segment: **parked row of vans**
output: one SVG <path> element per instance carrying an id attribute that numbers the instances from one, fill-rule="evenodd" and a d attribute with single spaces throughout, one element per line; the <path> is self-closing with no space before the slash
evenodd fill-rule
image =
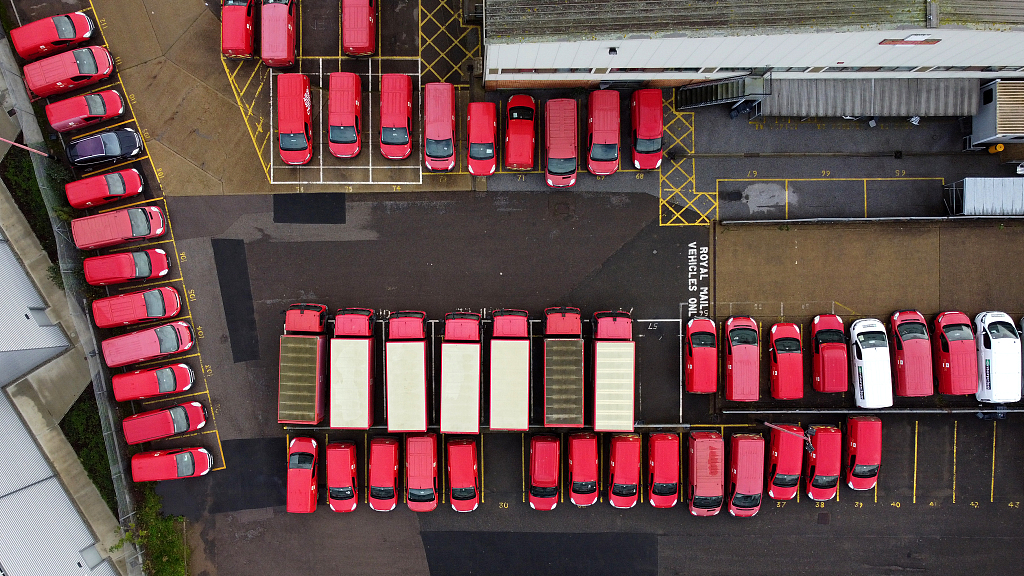
<path id="1" fill-rule="evenodd" d="M 890 315 L 888 330 L 880 320 L 870 318 L 858 319 L 850 325 L 848 337 L 841 317 L 831 314 L 815 316 L 811 323 L 811 381 L 813 389 L 820 392 L 847 392 L 852 381 L 857 407 L 875 409 L 893 406 L 893 393 L 907 398 L 934 395 L 936 382 L 940 394 L 961 395 L 974 394 L 980 402 L 1003 403 L 1021 400 L 1021 341 L 1012 319 L 1003 312 L 982 312 L 975 317 L 973 329 L 968 315 L 957 311 L 942 312 L 934 318 L 930 331 L 925 317 L 916 310 L 899 310 Z M 761 340 L 758 323 L 748 316 L 728 317 L 723 328 L 726 334 L 724 361 L 726 399 L 730 401 L 759 401 Z M 805 377 L 801 327 L 793 323 L 777 323 L 771 326 L 768 337 L 770 392 L 773 399 L 789 400 L 803 398 Z M 718 341 L 716 322 L 706 318 L 694 318 L 687 322 L 684 352 L 687 391 L 694 393 L 716 393 L 718 383 Z"/>

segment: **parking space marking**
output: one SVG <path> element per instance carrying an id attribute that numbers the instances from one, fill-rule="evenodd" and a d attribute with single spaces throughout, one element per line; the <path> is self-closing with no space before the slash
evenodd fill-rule
<path id="1" fill-rule="evenodd" d="M 863 178 L 851 177 L 792 178 L 767 178 L 750 177 L 746 178 L 716 178 L 716 199 L 720 192 L 721 184 L 725 182 L 750 182 L 754 183 L 769 182 L 783 183 L 785 194 L 785 219 L 789 219 L 789 188 L 791 182 L 862 182 L 863 192 L 863 209 L 864 217 L 868 218 L 868 183 L 873 182 L 912 181 L 937 181 L 944 185 L 945 181 L 944 177 L 867 177 Z"/>
<path id="2" fill-rule="evenodd" d="M 992 454 L 991 475 L 990 494 L 990 502 L 994 502 L 994 490 L 995 468 L 996 451 L 997 421 L 993 420 Z"/>
<path id="3" fill-rule="evenodd" d="M 155 201 L 160 200 L 160 198 L 154 198 L 150 199 L 146 199 L 136 202 L 120 206 L 97 209 L 97 214 L 100 214 L 132 207 L 151 203 Z"/>
<path id="4" fill-rule="evenodd" d="M 90 171 L 82 171 L 82 177 L 97 175 L 123 167 L 142 160 L 150 159 L 148 153 L 142 156 L 133 158 L 131 160 L 106 167 Z M 159 184 L 159 177 L 158 182 Z"/>
<path id="5" fill-rule="evenodd" d="M 209 396 L 208 390 L 205 390 L 187 394 L 175 395 L 173 399 L 176 401 L 180 399 L 204 395 Z M 140 406 L 144 406 L 163 403 L 167 401 L 167 398 L 154 398 L 149 400 L 139 402 Z"/>
<path id="6" fill-rule="evenodd" d="M 364 432 L 364 480 L 365 484 L 364 497 L 364 503 L 368 503 L 368 495 L 370 488 L 370 481 L 368 469 L 370 456 L 368 449 L 368 432 Z"/>
<path id="7" fill-rule="evenodd" d="M 480 436 L 480 452 L 479 456 L 480 466 L 480 481 L 481 485 L 480 490 L 480 497 L 481 503 L 484 503 L 485 494 L 484 475 L 484 436 L 482 433 Z"/>
<path id="8" fill-rule="evenodd" d="M 76 140 L 82 138 L 101 132 L 113 129 L 123 125 L 135 122 L 134 118 L 130 118 L 121 122 L 108 126 L 101 128 L 88 132 L 74 135 Z"/>
<path id="9" fill-rule="evenodd" d="M 957 453 L 956 449 L 957 437 L 957 420 L 954 420 L 953 443 L 953 455 L 952 478 L 952 502 L 956 504 L 956 473 L 957 459 L 956 457 Z"/>
<path id="10" fill-rule="evenodd" d="M 262 151 L 267 142 L 266 138 L 261 146 L 257 141 L 256 135 L 263 131 L 263 117 L 259 116 L 258 121 L 250 122 L 252 115 L 252 107 L 247 105 L 242 101 L 245 90 L 240 88 L 234 77 L 245 64 L 253 64 L 253 71 L 250 78 L 261 70 L 267 70 L 258 63 L 244 61 L 240 62 L 234 73 L 228 71 L 227 59 L 221 55 L 222 64 L 244 122 L 267 178 L 270 180 L 269 172 Z"/>
<path id="11" fill-rule="evenodd" d="M 526 501 L 525 474 L 526 469 L 525 464 L 525 433 L 521 433 L 521 465 L 522 487 L 522 498 L 524 504 Z"/>
<path id="12" fill-rule="evenodd" d="M 913 482 L 912 503 L 916 504 L 917 486 L 918 451 L 918 441 L 919 421 L 915 419 L 914 434 L 914 455 Z M 877 480 L 876 482 L 876 488 L 877 486 Z"/>

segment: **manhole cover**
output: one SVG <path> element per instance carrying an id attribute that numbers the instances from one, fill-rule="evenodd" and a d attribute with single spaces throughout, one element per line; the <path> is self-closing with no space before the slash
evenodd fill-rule
<path id="1" fill-rule="evenodd" d="M 818 513 L 817 524 L 822 525 L 828 525 L 830 522 L 830 513 L 826 512 Z"/>

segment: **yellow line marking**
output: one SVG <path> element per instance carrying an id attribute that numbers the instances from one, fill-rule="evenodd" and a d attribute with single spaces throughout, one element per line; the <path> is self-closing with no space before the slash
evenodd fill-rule
<path id="1" fill-rule="evenodd" d="M 865 179 L 863 183 L 863 194 L 864 212 L 864 216 L 866 219 L 868 215 L 867 212 L 867 180 Z"/>
<path id="2" fill-rule="evenodd" d="M 368 449 L 368 433 L 364 431 L 364 503 L 368 503 L 368 494 L 370 489 L 368 468 L 370 455 Z"/>
<path id="3" fill-rule="evenodd" d="M 995 469 L 996 447 L 996 435 L 997 421 L 993 420 L 993 430 L 992 453 L 991 475 L 990 494 L 990 502 L 994 502 L 994 485 Z"/>
<path id="4" fill-rule="evenodd" d="M 559 502 L 564 504 L 564 490 L 562 490 L 563 475 L 562 472 L 562 458 L 561 447 L 565 444 L 564 439 L 565 433 L 561 432 L 559 440 L 559 460 L 558 464 L 559 468 L 558 476 L 559 480 L 558 482 L 559 490 Z"/>
<path id="5" fill-rule="evenodd" d="M 83 172 L 83 177 L 98 175 L 106 172 L 115 170 L 124 166 L 126 166 L 138 161 L 149 159 L 148 150 L 146 155 L 133 158 L 125 162 L 87 172 Z M 154 166 L 154 173 L 156 170 Z M 145 142 L 144 144 L 144 150 L 145 148 Z"/>
<path id="6" fill-rule="evenodd" d="M 154 198 L 152 199 L 146 199 L 125 205 L 113 207 L 104 208 L 97 210 L 97 214 L 107 213 L 113 211 L 125 209 L 141 205 L 159 201 L 161 198 Z"/>
<path id="7" fill-rule="evenodd" d="M 440 460 L 441 460 L 440 470 L 441 480 L 441 503 L 444 504 L 447 491 L 446 486 L 447 475 L 446 466 L 447 446 L 444 440 L 444 433 L 441 433 L 440 437 L 441 441 L 440 444 L 442 448 Z"/>
<path id="8" fill-rule="evenodd" d="M 186 354 L 188 355 L 179 356 L 173 355 L 150 361 L 131 364 L 133 368 L 138 369 L 144 368 L 146 367 L 160 365 L 172 360 L 177 361 L 200 356 L 198 353 Z"/>
<path id="9" fill-rule="evenodd" d="M 952 500 L 955 505 L 956 502 L 956 453 L 957 431 L 957 426 L 958 422 L 954 419 L 953 456 L 952 479 L 953 480 L 952 491 Z"/>
<path id="10" fill-rule="evenodd" d="M 141 406 L 144 406 L 161 403 L 171 400 L 177 401 L 181 399 L 205 395 L 209 397 L 209 390 L 204 390 L 202 391 L 186 394 L 166 396 L 167 397 L 156 397 L 139 402 Z"/>
<path id="11" fill-rule="evenodd" d="M 525 464 L 525 433 L 521 433 L 521 465 L 522 487 L 522 499 L 524 504 L 526 501 L 525 476 L 526 469 Z"/>
<path id="12" fill-rule="evenodd" d="M 150 247 L 162 245 L 172 241 L 169 237 L 167 239 L 144 243 L 134 244 L 129 244 L 112 247 L 109 248 L 109 253 L 120 253 L 128 251 L 135 251 L 149 249 Z"/>
<path id="13" fill-rule="evenodd" d="M 860 314 L 851 308 L 837 301 L 833 301 L 834 304 L 849 311 L 852 314 L 856 316 L 860 316 Z"/>
<path id="14" fill-rule="evenodd" d="M 118 291 L 133 291 L 148 287 L 181 281 L 181 276 L 173 279 L 168 279 L 158 278 L 153 281 L 140 284 L 120 285 L 112 285 L 110 286 Z"/>
<path id="15" fill-rule="evenodd" d="M 252 80 L 258 72 L 261 72 L 261 68 L 258 64 L 253 70 L 246 82 L 244 86 L 243 85 L 239 91 L 240 93 L 244 94 L 248 88 L 248 87 Z M 225 68 L 226 70 L 226 63 Z"/>
<path id="16" fill-rule="evenodd" d="M 485 491 L 484 486 L 484 452 L 483 454 L 484 446 L 484 435 L 480 434 L 480 481 L 481 485 L 480 492 L 480 499 L 481 503 L 484 503 L 484 495 Z"/>
<path id="17" fill-rule="evenodd" d="M 604 487 L 603 480 L 604 479 L 603 472 L 603 438 L 601 437 L 601 433 L 597 433 L 598 441 L 598 457 L 599 471 L 598 484 L 599 502 L 603 502 L 603 491 Z"/>
<path id="18" fill-rule="evenodd" d="M 917 489 L 916 482 L 917 478 L 918 456 L 918 437 L 919 421 L 915 420 L 914 454 L 913 486 L 913 490 L 912 503 L 916 504 L 916 495 Z"/>
<path id="19" fill-rule="evenodd" d="M 135 122 L 135 118 L 129 118 L 113 125 L 108 126 L 80 134 L 77 134 L 74 139 L 77 140 L 101 132 L 113 129 L 123 125 Z"/>
<path id="20" fill-rule="evenodd" d="M 878 499 L 878 485 L 877 478 L 875 483 L 874 490 L 874 503 L 876 503 L 877 505 Z"/>
<path id="21" fill-rule="evenodd" d="M 269 168 L 260 151 L 263 149 L 257 143 L 249 123 L 246 111 L 241 100 L 241 96 L 236 85 L 233 81 L 229 81 L 243 120 L 256 150 L 257 150 L 257 155 L 264 170 L 268 182 L 270 182 Z M 225 58 L 220 58 L 226 74 L 228 73 L 227 64 Z"/>

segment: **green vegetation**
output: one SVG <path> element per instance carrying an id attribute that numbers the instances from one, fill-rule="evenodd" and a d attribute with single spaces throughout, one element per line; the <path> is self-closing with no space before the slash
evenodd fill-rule
<path id="1" fill-rule="evenodd" d="M 137 486 L 136 517 L 138 521 L 131 526 L 130 540 L 143 547 L 145 558 L 145 572 L 152 576 L 187 576 L 188 571 L 187 567 L 189 552 L 185 536 L 185 519 L 177 516 L 166 516 L 161 513 L 162 498 L 156 494 L 153 483 L 142 483 Z"/>
<path id="2" fill-rule="evenodd" d="M 104 500 L 116 516 L 117 512 L 117 502 L 99 416 L 92 385 L 89 385 L 61 421 L 60 426 L 65 436 L 78 455 L 90 479 L 96 486 Z"/>
<path id="3" fill-rule="evenodd" d="M 52 262 L 57 262 L 56 243 L 46 207 L 38 186 L 29 152 L 12 146 L 0 164 L 0 175 L 42 246 L 43 250 L 47 252 Z"/>

